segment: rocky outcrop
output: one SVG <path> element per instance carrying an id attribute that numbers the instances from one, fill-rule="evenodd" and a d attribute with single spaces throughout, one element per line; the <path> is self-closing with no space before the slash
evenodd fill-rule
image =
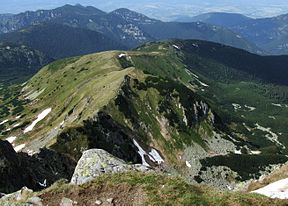
<path id="1" fill-rule="evenodd" d="M 14 192 L 25 186 L 34 190 L 39 190 L 44 188 L 50 185 L 56 181 L 62 178 L 71 179 L 74 169 L 76 165 L 76 162 L 67 156 L 62 154 L 57 153 L 51 150 L 45 148 L 40 150 L 40 153 L 34 154 L 32 157 L 25 153 L 16 153 L 13 148 L 9 142 L 0 140 L 0 192 L 7 193 Z"/>
<path id="2" fill-rule="evenodd" d="M 81 158 L 78 163 L 70 183 L 80 185 L 90 181 L 94 179 L 95 177 L 105 173 L 128 172 L 126 171 L 133 170 L 145 172 L 148 171 L 152 171 L 152 169 L 146 166 L 138 164 L 128 164 L 121 160 L 113 156 L 107 152 L 101 149 L 92 149 L 84 152 Z"/>
<path id="3" fill-rule="evenodd" d="M 20 201 L 24 198 L 25 198 L 29 195 L 33 193 L 33 190 L 26 188 L 28 187 L 24 187 L 19 190 L 15 192 L 5 196 L 0 199 L 0 205 L 3 206 L 12 206 L 21 205 L 19 204 L 14 204 L 14 202 Z M 25 203 L 25 206 L 33 206 L 33 204 L 31 204 Z"/>
<path id="4" fill-rule="evenodd" d="M 120 125 L 115 122 L 112 117 L 104 112 L 98 112 L 97 114 L 87 120 L 83 121 L 83 126 L 73 128 L 69 128 L 65 130 L 59 135 L 57 137 L 57 142 L 51 147 L 56 150 L 56 151 L 69 154 L 78 160 L 81 156 L 83 151 L 90 149 L 96 148 L 103 149 L 108 152 L 117 157 L 127 162 L 137 163 L 141 163 L 141 158 L 137 151 L 137 147 L 133 143 L 132 138 L 122 129 Z"/>

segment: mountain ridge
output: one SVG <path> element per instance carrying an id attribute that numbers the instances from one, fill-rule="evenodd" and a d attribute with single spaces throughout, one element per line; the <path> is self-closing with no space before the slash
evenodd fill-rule
<path id="1" fill-rule="evenodd" d="M 193 24 L 194 23 L 188 24 L 173 22 L 167 23 L 156 20 L 135 12 L 125 9 L 121 9 L 106 13 L 87 15 L 77 11 L 81 9 L 87 10 L 87 7 L 66 5 L 66 6 L 52 10 L 32 12 L 28 12 L 12 16 L 9 20 L 0 23 L 0 31 L 5 33 L 23 28 L 23 27 L 33 23 L 44 21 L 52 21 L 58 23 L 65 24 L 70 26 L 83 28 L 99 32 L 107 36 L 112 39 L 117 41 L 130 48 L 137 46 L 145 42 L 170 38 L 183 38 L 188 39 L 197 38 L 214 41 L 245 49 L 255 53 L 264 52 L 238 35 L 228 29 L 214 26 L 202 23 L 201 25 Z M 182 32 L 175 32 L 176 29 Z M 209 31 L 209 35 L 205 34 Z M 77 12 L 70 12 L 75 10 Z M 160 31 L 159 28 L 163 28 Z"/>

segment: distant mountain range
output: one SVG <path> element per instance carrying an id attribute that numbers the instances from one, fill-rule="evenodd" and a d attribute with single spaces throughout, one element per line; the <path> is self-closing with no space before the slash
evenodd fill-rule
<path id="1" fill-rule="evenodd" d="M 35 24 L 31 25 L 17 31 L 4 34 L 0 36 L 0 41 L 7 42 L 14 42 L 25 45 L 43 52 L 56 59 L 73 56 L 76 56 L 103 51 L 117 49 L 126 49 L 128 48 L 104 35 L 98 32 L 79 28 L 76 28 L 64 25 L 51 22 L 42 22 Z"/>
<path id="2" fill-rule="evenodd" d="M 193 17 L 187 16 L 183 16 L 177 17 L 176 16 L 175 21 L 180 22 L 202 22 L 220 26 L 227 27 L 233 26 L 246 21 L 252 19 L 241 14 L 232 13 L 212 12 L 211 13 L 207 13 L 201 14 Z"/>
<path id="3" fill-rule="evenodd" d="M 175 18 L 175 21 L 184 22 L 202 22 L 216 25 L 225 27 L 239 34 L 249 41 L 255 43 L 259 47 L 271 54 L 288 54 L 288 14 L 270 18 L 266 18 L 258 19 L 249 18 L 240 14 L 215 12 L 217 13 L 208 13 L 200 15 L 194 17 L 184 16 Z"/>
<path id="4" fill-rule="evenodd" d="M 106 13 L 93 7 L 84 7 L 80 5 L 73 6 L 69 5 L 65 5 L 65 6 L 51 10 L 41 10 L 33 12 L 30 11 L 11 16 L 4 16 L 2 20 L 0 20 L 0 33 L 6 33 L 18 30 L 30 25 L 33 24 L 45 21 L 49 21 L 70 26 L 99 32 L 113 40 L 118 42 L 128 48 L 132 48 L 148 41 L 158 40 L 170 38 L 195 39 L 208 40 L 244 49 L 255 53 L 264 54 L 264 52 L 255 45 L 247 41 L 238 34 L 228 29 L 203 23 L 192 23 L 164 22 L 149 18 L 141 14 L 125 9 L 119 9 L 109 13 Z"/>

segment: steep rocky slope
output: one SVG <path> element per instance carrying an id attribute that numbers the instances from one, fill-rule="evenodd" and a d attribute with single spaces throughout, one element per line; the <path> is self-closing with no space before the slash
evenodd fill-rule
<path id="1" fill-rule="evenodd" d="M 62 178 L 70 179 L 74 171 L 76 164 L 75 160 L 74 160 L 69 157 L 44 148 L 37 154 L 30 156 L 25 153 L 16 153 L 13 149 L 12 145 L 8 141 L 4 141 L 0 140 L 0 191 L 7 194 L 18 190 L 25 186 L 26 186 L 34 190 L 39 190 L 48 187 L 56 181 Z"/>

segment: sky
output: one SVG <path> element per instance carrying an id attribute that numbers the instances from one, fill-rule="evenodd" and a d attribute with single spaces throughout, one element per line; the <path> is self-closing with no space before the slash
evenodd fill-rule
<path id="1" fill-rule="evenodd" d="M 202 13 L 213 12 L 221 12 L 240 13 L 250 17 L 259 18 L 276 16 L 281 14 L 288 13 L 288 0 L 132 0 L 60 0 L 0 0 L 1 5 L 0 8 L 0 13 L 20 13 L 28 10 L 51 9 L 68 4 L 74 5 L 78 3 L 87 6 L 93 6 L 107 12 L 111 11 L 118 8 L 127 8 L 144 14 L 151 17 L 163 20 L 169 20 L 174 17 L 183 15 L 194 16 Z"/>

